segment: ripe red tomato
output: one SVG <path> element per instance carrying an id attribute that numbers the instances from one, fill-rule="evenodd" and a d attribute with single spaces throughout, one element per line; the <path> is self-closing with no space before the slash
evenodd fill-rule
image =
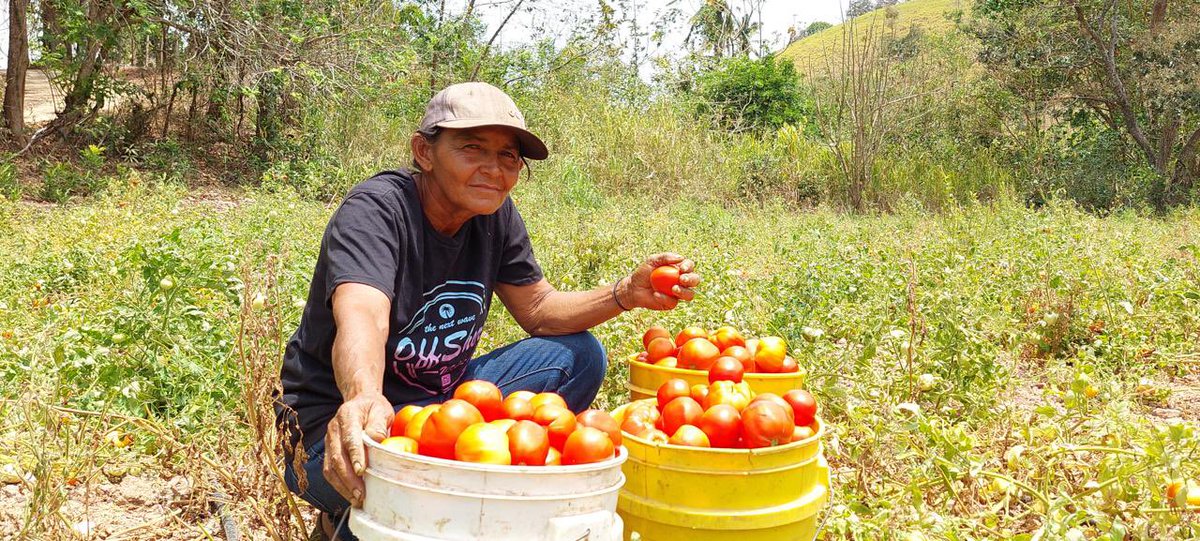
<path id="1" fill-rule="evenodd" d="M 708 380 L 710 383 L 721 380 L 732 381 L 735 383 L 739 383 L 743 380 L 744 370 L 742 363 L 735 358 L 724 356 L 716 359 L 708 370 Z"/>
<path id="2" fill-rule="evenodd" d="M 678 368 L 678 361 L 676 357 L 672 356 L 667 356 L 653 363 L 656 366 L 661 366 L 667 368 Z"/>
<path id="3" fill-rule="evenodd" d="M 665 338 L 670 339 L 672 338 L 670 332 L 663 327 L 655 325 L 650 327 L 643 335 L 643 347 L 648 350 L 651 341 L 656 338 Z"/>
<path id="4" fill-rule="evenodd" d="M 582 412 L 576 416 L 577 425 L 595 428 L 604 432 L 609 436 L 615 446 L 620 446 L 622 442 L 621 430 L 615 419 L 608 413 L 604 411 L 595 409 L 590 409 Z"/>
<path id="5" fill-rule="evenodd" d="M 695 425 L 705 410 L 694 400 L 688 396 L 682 396 L 672 400 L 663 408 L 662 415 L 662 430 L 668 434 L 674 434 L 680 426 L 687 425 Z"/>
<path id="6" fill-rule="evenodd" d="M 509 439 L 504 429 L 499 426 L 486 423 L 478 423 L 470 426 L 463 431 L 457 439 L 454 448 L 454 458 L 459 461 L 502 465 L 511 465 L 511 456 L 509 448 Z"/>
<path id="7" fill-rule="evenodd" d="M 779 373 L 794 373 L 799 371 L 799 367 L 797 361 L 790 356 L 786 356 L 784 360 L 780 367 Z"/>
<path id="8" fill-rule="evenodd" d="M 542 392 L 536 394 L 530 399 L 530 403 L 533 407 L 535 412 L 541 407 L 545 405 L 558 405 L 565 409 L 568 407 L 564 399 L 556 393 L 552 392 Z"/>
<path id="9" fill-rule="evenodd" d="M 728 356 L 733 357 L 742 362 L 744 373 L 752 373 L 756 371 L 756 367 L 751 354 L 744 346 L 732 346 L 722 351 L 722 356 Z"/>
<path id="10" fill-rule="evenodd" d="M 471 380 L 460 385 L 455 390 L 453 398 L 465 400 L 475 406 L 487 421 L 497 420 L 503 416 L 503 398 L 500 390 L 495 384 L 484 380 Z"/>
<path id="11" fill-rule="evenodd" d="M 567 408 L 553 404 L 547 404 L 535 410 L 533 421 L 548 428 L 550 445 L 561 450 L 568 436 L 576 430 L 577 424 L 575 417 Z"/>
<path id="12" fill-rule="evenodd" d="M 656 268 L 651 272 L 650 281 L 654 290 L 665 295 L 674 297 L 673 287 L 679 284 L 680 270 L 673 265 L 664 265 Z"/>
<path id="13" fill-rule="evenodd" d="M 418 450 L 418 442 L 410 438 L 402 436 L 394 436 L 383 439 L 379 444 L 383 447 L 398 453 L 406 453 L 417 454 Z"/>
<path id="14" fill-rule="evenodd" d="M 690 340 L 696 338 L 703 338 L 707 339 L 707 332 L 702 327 L 694 326 L 687 326 L 675 337 L 675 345 L 680 347 Z"/>
<path id="15" fill-rule="evenodd" d="M 422 406 L 412 405 L 403 406 L 394 416 L 389 435 L 393 437 L 404 436 L 406 427 L 416 414 L 422 410 Z"/>
<path id="16" fill-rule="evenodd" d="M 754 361 L 758 370 L 769 373 L 778 373 L 782 371 L 784 360 L 786 358 L 787 348 L 786 342 L 781 338 L 772 336 L 761 338 L 753 355 Z"/>
<path id="17" fill-rule="evenodd" d="M 713 343 L 722 351 L 734 346 L 741 347 L 745 345 L 745 338 L 738 330 L 730 326 L 723 326 L 714 331 L 712 338 Z"/>
<path id="18" fill-rule="evenodd" d="M 741 416 L 737 409 L 732 406 L 724 404 L 719 404 L 710 408 L 702 414 L 697 425 L 707 436 L 712 447 L 729 448 L 735 448 L 741 438 L 742 427 Z"/>
<path id="19" fill-rule="evenodd" d="M 509 441 L 509 447 L 512 465 L 527 465 L 536 466 L 545 465 L 550 447 L 548 431 L 534 421 L 524 420 L 518 422 L 508 429 L 507 434 Z"/>
<path id="20" fill-rule="evenodd" d="M 660 337 L 652 340 L 647 349 L 647 360 L 652 363 L 669 356 L 673 355 L 675 351 L 675 347 L 669 338 Z"/>
<path id="21" fill-rule="evenodd" d="M 793 410 L 795 419 L 794 419 L 796 426 L 804 426 L 811 425 L 815 419 L 817 411 L 817 404 L 814 396 L 808 390 L 791 390 L 784 394 L 783 399 L 789 403 Z"/>
<path id="22" fill-rule="evenodd" d="M 502 406 L 502 415 L 507 418 L 515 420 L 531 420 L 533 417 L 534 409 L 528 398 L 517 393 L 513 393 L 504 399 Z M 532 396 L 533 392 L 528 394 Z"/>
<path id="23" fill-rule="evenodd" d="M 709 438 L 702 430 L 695 426 L 691 425 L 683 425 L 669 438 L 668 443 L 675 445 L 697 447 L 711 447 Z"/>
<path id="24" fill-rule="evenodd" d="M 621 426 L 621 430 L 625 433 L 640 437 L 648 431 L 655 429 L 655 423 L 661 416 L 659 410 L 655 407 L 648 404 L 638 406 L 634 407 L 627 411 Z"/>
<path id="25" fill-rule="evenodd" d="M 471 425 L 484 422 L 482 415 L 477 408 L 468 402 L 460 399 L 452 399 L 442 404 L 440 408 L 429 417 L 421 431 L 419 442 L 419 449 L 421 454 L 434 457 L 452 459 L 455 454 L 455 444 L 460 435 Z"/>
<path id="26" fill-rule="evenodd" d="M 708 385 L 702 384 L 696 384 L 691 386 L 690 396 L 695 400 L 702 405 L 706 403 L 706 398 L 709 392 L 709 389 Z"/>
<path id="27" fill-rule="evenodd" d="M 440 408 L 441 404 L 434 404 L 423 407 L 408 423 L 405 427 L 404 436 L 414 440 L 419 441 L 424 425 L 430 416 Z"/>
<path id="28" fill-rule="evenodd" d="M 563 447 L 562 456 L 562 465 L 586 464 L 603 461 L 614 456 L 615 452 L 615 447 L 612 441 L 605 432 L 591 427 L 583 427 L 570 434 Z"/>
<path id="29" fill-rule="evenodd" d="M 786 412 L 789 419 L 794 423 L 794 414 L 792 406 L 789 403 L 779 396 L 773 393 L 762 393 L 755 396 L 750 402 L 750 404 L 761 401 L 770 401 L 782 407 Z"/>
<path id="30" fill-rule="evenodd" d="M 701 370 L 707 370 L 720 355 L 720 350 L 705 338 L 694 338 L 685 343 L 680 350 L 678 357 L 679 364 L 686 368 L 693 368 Z"/>
<path id="31" fill-rule="evenodd" d="M 677 397 L 690 396 L 690 386 L 687 381 L 679 378 L 673 378 L 663 383 L 659 388 L 657 392 L 657 405 L 660 410 L 668 403 Z"/>
<path id="32" fill-rule="evenodd" d="M 762 400 L 749 405 L 741 412 L 743 429 L 743 440 L 748 448 L 758 448 L 786 444 L 791 440 L 794 426 L 785 409 L 778 404 L 768 400 Z"/>

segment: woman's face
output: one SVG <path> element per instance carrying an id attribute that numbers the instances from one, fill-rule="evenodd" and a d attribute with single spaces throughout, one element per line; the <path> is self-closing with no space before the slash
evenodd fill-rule
<path id="1" fill-rule="evenodd" d="M 433 145 L 426 143 L 420 135 L 414 136 L 414 156 L 424 172 L 434 180 L 434 184 L 448 205 L 475 215 L 493 214 L 501 206 L 515 185 L 523 166 L 518 140 L 514 131 L 501 125 L 461 129 L 443 128 Z"/>

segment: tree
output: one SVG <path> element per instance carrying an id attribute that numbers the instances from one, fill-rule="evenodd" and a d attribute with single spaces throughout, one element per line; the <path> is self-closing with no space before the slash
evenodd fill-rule
<path id="1" fill-rule="evenodd" d="M 850 0 L 845 15 L 847 19 L 852 19 L 874 10 L 876 7 L 875 3 L 871 0 Z"/>
<path id="2" fill-rule="evenodd" d="M 7 68 L 5 78 L 5 89 L 3 105 L 3 121 L 11 140 L 20 144 L 25 144 L 24 121 L 24 102 L 26 74 L 29 63 L 29 50 L 27 20 L 28 0 L 9 0 L 9 31 Z"/>
<path id="3" fill-rule="evenodd" d="M 742 56 L 722 60 L 716 68 L 698 76 L 699 93 L 702 98 L 700 112 L 714 116 L 718 123 L 732 131 L 748 129 L 771 129 L 800 121 L 803 115 L 804 97 L 800 91 L 799 78 L 791 61 L 768 56 L 758 59 L 752 59 Z"/>
<path id="4" fill-rule="evenodd" d="M 1145 3 L 1110 0 L 1071 0 L 1049 3 L 1028 1 L 1004 2 L 994 0 L 980 3 L 974 8 L 977 19 L 971 28 L 981 41 L 980 60 L 1010 91 L 1024 99 L 1047 104 L 1064 119 L 1080 114 L 1092 115 L 1123 139 L 1160 178 L 1153 192 L 1154 203 L 1161 208 L 1182 202 L 1200 177 L 1200 78 L 1200 56 L 1195 52 L 1200 43 L 1200 6 L 1195 2 L 1160 0 Z"/>
<path id="5" fill-rule="evenodd" d="M 833 25 L 830 23 L 822 21 L 817 21 L 808 25 L 801 34 L 800 37 L 805 37 L 810 36 L 832 27 Z"/>
<path id="6" fill-rule="evenodd" d="M 761 26 L 753 21 L 753 10 L 740 16 L 736 13 L 727 0 L 705 0 L 701 7 L 691 19 L 689 31 L 685 39 L 686 44 L 691 45 L 699 38 L 702 50 L 711 50 L 711 55 L 716 58 L 731 57 L 748 54 L 751 50 L 751 37 Z"/>

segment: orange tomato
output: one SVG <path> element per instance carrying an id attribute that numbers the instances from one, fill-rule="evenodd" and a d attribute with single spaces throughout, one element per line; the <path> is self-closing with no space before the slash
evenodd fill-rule
<path id="1" fill-rule="evenodd" d="M 724 404 L 719 404 L 710 408 L 702 414 L 696 426 L 705 433 L 712 447 L 729 448 L 735 448 L 741 438 L 741 416 L 737 409 L 730 405 Z"/>
<path id="2" fill-rule="evenodd" d="M 709 438 L 702 430 L 695 426 L 689 424 L 680 426 L 668 440 L 668 443 L 675 445 L 698 447 L 711 447 Z"/>
<path id="3" fill-rule="evenodd" d="M 685 343 L 680 350 L 678 357 L 678 361 L 681 366 L 685 368 L 693 368 L 701 370 L 707 370 L 720 355 L 720 350 L 705 338 L 694 338 Z"/>
<path id="4" fill-rule="evenodd" d="M 743 367 L 744 373 L 752 373 L 756 371 L 756 367 L 749 350 L 742 346 L 732 346 L 723 350 L 721 355 L 733 357 L 742 363 Z"/>
<path id="5" fill-rule="evenodd" d="M 786 356 L 784 360 L 780 367 L 779 373 L 794 373 L 799 371 L 799 367 L 797 361 L 790 356 Z"/>
<path id="6" fill-rule="evenodd" d="M 691 386 L 690 392 L 690 396 L 699 403 L 703 405 L 704 404 L 709 391 L 708 385 L 702 384 L 696 384 Z"/>
<path id="7" fill-rule="evenodd" d="M 703 403 L 704 408 L 707 409 L 719 404 L 724 404 L 729 405 L 740 411 L 749 404 L 751 397 L 733 383 L 729 381 L 716 381 L 709 385 L 709 391 Z"/>
<path id="8" fill-rule="evenodd" d="M 769 373 L 778 373 L 783 371 L 784 360 L 787 356 L 787 347 L 786 343 L 782 338 L 772 336 L 761 338 L 758 343 L 758 346 L 753 355 L 754 362 L 758 370 Z"/>
<path id="9" fill-rule="evenodd" d="M 651 443 L 663 444 L 668 443 L 669 439 L 666 433 L 658 429 L 651 429 L 651 430 L 639 436 L 647 440 Z"/>
<path id="10" fill-rule="evenodd" d="M 402 436 L 393 436 L 384 439 L 380 443 L 381 446 L 395 452 L 416 454 L 418 451 L 418 442 L 410 438 Z"/>
<path id="11" fill-rule="evenodd" d="M 607 412 L 596 409 L 588 409 L 576 416 L 577 426 L 584 426 L 598 429 L 606 433 L 610 438 L 615 446 L 620 446 L 622 443 L 622 439 L 620 427 L 614 418 Z"/>
<path id="12" fill-rule="evenodd" d="M 621 430 L 625 433 L 631 434 L 640 437 L 649 430 L 653 430 L 656 422 L 660 416 L 659 409 L 647 403 L 632 407 L 627 411 L 621 424 Z"/>
<path id="13" fill-rule="evenodd" d="M 506 431 L 516 424 L 518 421 L 511 419 L 504 418 L 506 419 L 499 419 L 491 421 L 487 423 L 499 427 Z"/>
<path id="14" fill-rule="evenodd" d="M 658 337 L 652 340 L 647 348 L 647 360 L 652 363 L 666 357 L 671 356 L 675 353 L 675 346 L 669 338 Z"/>
<path id="15" fill-rule="evenodd" d="M 502 404 L 502 415 L 507 418 L 515 420 L 529 420 L 533 418 L 534 409 L 528 398 L 518 394 L 525 391 L 519 391 L 518 393 L 514 393 L 505 398 Z M 533 397 L 533 392 L 528 394 Z"/>
<path id="16" fill-rule="evenodd" d="M 715 330 L 710 340 L 722 351 L 734 346 L 743 347 L 746 341 L 744 337 L 738 330 L 731 326 L 724 326 Z"/>
<path id="17" fill-rule="evenodd" d="M 561 450 L 568 436 L 576 430 L 577 422 L 574 415 L 567 408 L 554 404 L 547 404 L 535 410 L 533 421 L 547 428 L 551 446 Z"/>
<path id="18" fill-rule="evenodd" d="M 672 356 L 667 356 L 653 363 L 656 366 L 660 366 L 668 368 L 678 368 L 678 361 L 676 357 Z"/>
<path id="19" fill-rule="evenodd" d="M 545 405 L 557 405 L 567 409 L 568 407 L 563 398 L 555 392 L 543 392 L 537 394 L 530 399 L 530 403 L 533 407 L 535 412 L 541 407 Z"/>
<path id="20" fill-rule="evenodd" d="M 403 406 L 394 416 L 390 429 L 390 437 L 404 436 L 406 427 L 411 420 L 422 410 L 422 406 L 412 405 Z"/>
<path id="21" fill-rule="evenodd" d="M 661 419 L 662 419 L 662 430 L 668 434 L 674 434 L 680 426 L 687 425 L 695 425 L 704 411 L 700 404 L 688 396 L 683 396 L 674 399 L 663 408 Z"/>
<path id="22" fill-rule="evenodd" d="M 590 427 L 582 427 L 570 434 L 563 447 L 562 456 L 562 465 L 586 464 L 603 461 L 614 456 L 615 452 L 615 447 L 612 441 L 606 433 L 598 429 Z"/>
<path id="23" fill-rule="evenodd" d="M 483 380 L 472 380 L 461 384 L 454 391 L 453 398 L 465 400 L 475 406 L 481 413 L 486 421 L 496 420 L 503 416 L 502 404 L 503 398 L 500 389 L 491 382 Z"/>
<path id="24" fill-rule="evenodd" d="M 651 273 L 650 279 L 652 287 L 655 291 L 668 296 L 674 297 L 673 287 L 679 284 L 680 270 L 673 265 L 664 265 L 655 268 Z"/>
<path id="25" fill-rule="evenodd" d="M 663 383 L 657 391 L 657 405 L 660 410 L 668 403 L 676 398 L 684 396 L 690 396 L 690 392 L 691 388 L 686 380 L 679 378 L 672 378 Z"/>
<path id="26" fill-rule="evenodd" d="M 670 332 L 660 326 L 655 325 L 650 327 L 644 334 L 642 340 L 644 348 L 648 351 L 650 342 L 656 338 L 666 338 L 669 340 L 672 338 Z"/>
<path id="27" fill-rule="evenodd" d="M 502 465 L 510 465 L 512 461 L 509 449 L 509 439 L 505 430 L 499 426 L 486 423 L 477 423 L 466 428 L 459 436 L 454 446 L 454 458 L 459 461 Z"/>
<path id="28" fill-rule="evenodd" d="M 703 338 L 707 339 L 707 332 L 702 327 L 694 326 L 687 326 L 675 337 L 675 345 L 680 347 L 690 340 L 696 338 Z"/>
<path id="29" fill-rule="evenodd" d="M 406 425 L 405 428 L 404 436 L 414 440 L 419 441 L 424 426 L 430 416 L 440 408 L 441 404 L 434 404 L 423 407 Z"/>
<path id="30" fill-rule="evenodd" d="M 546 465 L 548 454 L 550 450 L 549 435 L 545 428 L 533 421 L 525 420 L 516 422 L 507 432 L 512 465 Z"/>
<path id="31" fill-rule="evenodd" d="M 815 435 L 815 431 L 809 426 L 795 426 L 790 441 L 795 442 L 805 440 Z"/>
<path id="32" fill-rule="evenodd" d="M 514 397 L 528 401 L 533 399 L 537 395 L 534 392 L 526 390 L 520 390 L 512 392 L 505 398 L 512 398 Z"/>
<path id="33" fill-rule="evenodd" d="M 561 452 L 554 448 L 550 447 L 547 454 L 545 465 L 548 466 L 556 466 L 562 464 L 561 457 Z"/>
<path id="34" fill-rule="evenodd" d="M 744 368 L 742 364 L 738 359 L 726 356 L 722 356 L 717 358 L 708 369 L 708 380 L 710 383 L 721 380 L 733 381 L 735 383 L 739 383 L 743 380 L 744 372 Z"/>
<path id="35" fill-rule="evenodd" d="M 467 428 L 474 424 L 483 423 L 483 418 L 479 410 L 468 402 L 458 399 L 452 399 L 442 404 L 440 408 L 429 417 L 421 431 L 418 441 L 420 454 L 441 458 L 454 458 L 456 441 Z"/>

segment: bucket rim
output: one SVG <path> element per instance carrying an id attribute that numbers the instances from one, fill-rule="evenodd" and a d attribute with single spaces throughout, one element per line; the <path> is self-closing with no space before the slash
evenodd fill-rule
<path id="1" fill-rule="evenodd" d="M 681 368 L 674 368 L 655 365 L 636 360 L 636 353 L 634 356 L 626 359 L 631 368 L 638 367 L 643 369 L 657 371 L 675 375 L 697 377 L 702 376 L 707 377 L 707 371 L 695 369 Z M 750 379 L 767 381 L 776 380 L 785 380 L 794 379 L 798 377 L 807 377 L 807 371 L 804 367 L 800 367 L 796 372 L 784 373 L 775 373 L 757 372 L 747 373 L 743 375 L 743 380 L 750 378 Z"/>
<path id="2" fill-rule="evenodd" d="M 623 464 L 628 458 L 629 454 L 624 445 L 617 447 L 615 456 L 600 462 L 576 465 L 536 466 L 520 466 L 473 463 L 410 453 L 399 453 L 385 447 L 368 436 L 365 431 L 360 434 L 366 447 L 373 451 L 385 453 L 387 456 L 406 461 L 459 470 L 493 473 L 550 476 L 604 471 Z"/>
<path id="3" fill-rule="evenodd" d="M 709 454 L 723 454 L 731 456 L 751 455 L 751 456 L 776 454 L 789 452 L 801 447 L 821 442 L 826 432 L 826 424 L 821 416 L 817 416 L 813 419 L 818 428 L 813 435 L 806 439 L 772 447 L 767 447 L 747 449 L 733 448 L 680 446 L 668 443 L 658 443 L 634 435 L 622 430 L 622 437 L 643 446 L 669 449 L 674 451 L 687 452 L 691 451 Z M 648 402 L 655 399 L 648 398 L 631 402 L 618 407 L 612 413 L 631 406 L 639 402 Z"/>

